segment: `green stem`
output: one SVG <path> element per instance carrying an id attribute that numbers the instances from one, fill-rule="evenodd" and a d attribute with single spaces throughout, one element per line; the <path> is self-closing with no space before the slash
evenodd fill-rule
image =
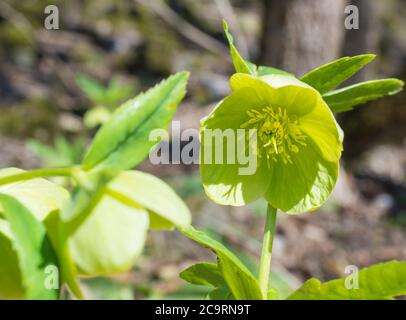
<path id="1" fill-rule="evenodd" d="M 66 167 L 68 168 L 61 168 L 39 169 L 20 173 L 0 178 L 0 186 L 20 181 L 33 179 L 36 178 L 42 177 L 61 176 L 65 176 L 67 177 L 72 176 L 74 168 L 70 167 Z"/>
<path id="2" fill-rule="evenodd" d="M 268 204 L 267 211 L 266 220 L 264 232 L 261 257 L 260 261 L 259 274 L 259 281 L 261 290 L 265 299 L 267 299 L 268 292 L 269 288 L 269 283 L 271 264 L 272 249 L 273 245 L 273 241 L 275 230 L 277 211 L 277 209 L 273 207 Z"/>

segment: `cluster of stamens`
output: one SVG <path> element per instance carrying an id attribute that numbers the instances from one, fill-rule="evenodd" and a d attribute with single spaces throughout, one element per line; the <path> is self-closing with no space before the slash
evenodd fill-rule
<path id="1" fill-rule="evenodd" d="M 299 152 L 299 145 L 306 146 L 306 137 L 300 128 L 299 121 L 295 119 L 290 119 L 287 114 L 286 109 L 278 108 L 274 108 L 267 106 L 260 111 L 253 109 L 246 112 L 250 119 L 244 123 L 240 128 L 256 129 L 259 139 L 258 148 L 263 147 L 265 151 L 268 161 L 271 159 L 277 162 L 279 156 L 285 164 L 292 163 L 290 152 L 297 153 Z M 258 149 L 258 154 L 261 154 Z"/>

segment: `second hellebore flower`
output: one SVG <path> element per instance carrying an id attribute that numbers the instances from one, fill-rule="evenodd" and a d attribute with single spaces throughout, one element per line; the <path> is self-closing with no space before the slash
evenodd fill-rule
<path id="1" fill-rule="evenodd" d="M 201 174 L 206 193 L 215 202 L 224 205 L 242 206 L 264 196 L 271 206 L 292 214 L 315 210 L 320 207 L 332 192 L 338 176 L 339 161 L 342 150 L 343 134 L 332 113 L 318 91 L 292 76 L 280 75 L 270 75 L 259 77 L 237 73 L 231 79 L 230 84 L 233 92 L 220 103 L 207 118 L 203 119 L 201 126 Z M 246 145 L 244 152 L 252 151 L 256 155 L 257 165 L 252 175 L 242 175 L 240 171 L 242 164 L 234 163 L 205 163 L 204 155 L 216 148 L 217 141 L 205 139 L 205 134 L 216 129 L 237 131 L 245 128 L 244 139 L 235 138 L 237 151 L 229 151 L 238 153 L 238 144 Z M 257 144 L 248 144 L 250 128 L 256 135 Z M 229 152 L 226 143 L 222 152 Z"/>

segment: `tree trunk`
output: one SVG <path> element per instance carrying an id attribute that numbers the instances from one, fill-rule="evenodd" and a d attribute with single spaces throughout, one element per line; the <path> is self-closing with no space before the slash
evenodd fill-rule
<path id="1" fill-rule="evenodd" d="M 345 30 L 344 23 L 344 10 L 348 0 L 263 0 L 264 7 L 263 28 L 261 43 L 261 51 L 260 62 L 263 64 L 278 67 L 294 73 L 298 75 L 302 75 L 308 71 L 324 63 L 326 63 L 339 57 L 342 49 Z"/>

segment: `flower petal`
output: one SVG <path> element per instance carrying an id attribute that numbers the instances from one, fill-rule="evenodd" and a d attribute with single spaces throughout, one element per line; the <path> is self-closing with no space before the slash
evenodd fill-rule
<path id="1" fill-rule="evenodd" d="M 268 202 L 273 206 L 289 214 L 297 214 L 318 209 L 327 199 L 331 193 L 335 185 L 338 175 L 338 161 L 331 162 L 320 156 L 319 149 L 312 140 L 308 140 L 306 146 L 300 146 L 298 153 L 291 157 L 292 164 L 285 164 L 280 161 L 275 163 L 271 183 L 265 196 Z"/>
<path id="2" fill-rule="evenodd" d="M 158 178 L 150 174 L 144 172 L 132 170 L 123 172 L 116 177 L 109 185 L 110 188 L 126 197 L 140 206 L 148 210 L 150 221 L 150 228 L 157 230 L 165 230 L 172 229 L 175 225 L 182 226 L 188 226 L 191 222 L 191 216 L 188 208 L 175 192 L 164 182 Z"/>
<path id="3" fill-rule="evenodd" d="M 237 131 L 247 119 L 247 111 L 255 108 L 259 109 L 266 106 L 266 101 L 261 100 L 256 91 L 249 88 L 244 88 L 233 93 L 218 105 L 208 118 L 202 121 L 200 163 L 201 176 L 207 195 L 215 202 L 224 205 L 240 206 L 253 201 L 264 195 L 269 183 L 270 175 L 266 168 L 266 164 L 257 157 L 256 145 L 250 145 L 248 154 L 248 144 L 243 135 L 239 136 Z M 213 139 L 213 134 L 217 128 L 219 137 Z M 222 162 L 215 159 L 216 155 L 222 155 Z M 239 161 L 245 155 L 251 154 L 250 158 L 246 157 L 243 161 Z M 247 169 L 250 163 L 252 170 Z"/>
<path id="4" fill-rule="evenodd" d="M 256 200 L 263 196 L 269 184 L 272 174 L 272 170 L 266 170 L 266 165 L 260 165 L 254 175 L 246 175 L 242 176 L 238 172 L 239 165 L 216 165 L 201 165 L 201 175 L 205 191 L 208 197 L 215 202 L 222 205 L 243 206 Z"/>
<path id="5" fill-rule="evenodd" d="M 306 136 L 306 145 L 297 146 L 300 152 L 291 152 L 291 163 L 285 163 L 279 159 L 276 163 L 265 156 L 258 157 L 258 171 L 251 177 L 238 175 L 238 165 L 209 165 L 202 160 L 201 171 L 202 179 L 208 196 L 217 203 L 228 205 L 242 205 L 255 200 L 262 195 L 266 186 L 266 192 L 265 196 L 270 204 L 292 214 L 314 210 L 320 207 L 333 190 L 338 174 L 338 161 L 341 155 L 342 147 L 342 132 L 320 94 L 314 89 L 292 76 L 274 75 L 259 77 L 243 74 L 235 74 L 231 79 L 230 84 L 234 93 L 220 103 L 212 113 L 202 124 L 202 135 L 208 128 L 231 129 L 239 129 L 247 120 L 247 111 L 253 109 L 260 111 L 265 107 L 277 107 L 286 108 L 289 118 L 299 123 L 300 128 Z M 218 143 L 210 144 L 202 140 L 202 153 L 215 152 L 215 147 L 225 149 Z"/>
<path id="6" fill-rule="evenodd" d="M 341 156 L 343 148 L 342 144 L 343 142 L 343 132 L 342 130 L 336 121 L 331 111 L 323 100 L 320 99 L 315 108 L 311 113 L 307 114 L 300 118 L 300 126 L 303 132 L 307 135 L 310 140 L 311 138 L 318 148 L 320 155 L 326 158 L 327 161 L 338 162 Z"/>
<path id="7" fill-rule="evenodd" d="M 69 239 L 69 245 L 74 259 L 81 274 L 94 276 L 101 275 L 109 275 L 127 271 L 134 265 L 135 261 L 142 251 L 144 246 L 149 221 L 147 210 L 127 206 L 108 196 L 104 196 L 87 220 L 82 224 L 74 235 Z"/>
<path id="8" fill-rule="evenodd" d="M 248 87 L 253 89 L 261 99 L 266 101 L 267 106 L 283 107 L 286 108 L 289 114 L 299 117 L 311 112 L 316 106 L 317 100 L 321 98 L 318 92 L 306 84 L 297 79 L 292 76 L 280 75 L 269 75 L 261 77 L 255 77 L 250 75 L 238 73 L 232 76 L 230 81 L 230 85 L 233 90 L 237 91 Z"/>

